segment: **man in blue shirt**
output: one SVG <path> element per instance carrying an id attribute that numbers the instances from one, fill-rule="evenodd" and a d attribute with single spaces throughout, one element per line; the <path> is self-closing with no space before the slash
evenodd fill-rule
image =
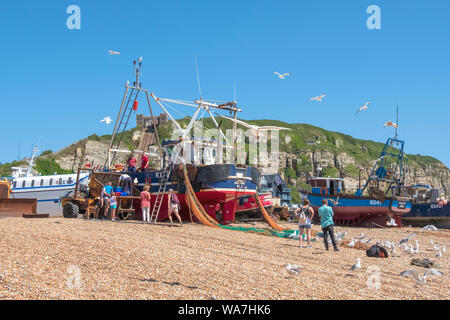
<path id="1" fill-rule="evenodd" d="M 328 251 L 329 250 L 328 239 L 328 235 L 329 233 L 334 249 L 334 251 L 339 251 L 335 240 L 333 226 L 334 225 L 333 218 L 334 213 L 331 207 L 328 206 L 328 200 L 323 198 L 322 203 L 322 207 L 319 208 L 318 213 L 319 216 L 321 220 L 321 226 L 322 228 L 324 241 L 326 250 Z"/>

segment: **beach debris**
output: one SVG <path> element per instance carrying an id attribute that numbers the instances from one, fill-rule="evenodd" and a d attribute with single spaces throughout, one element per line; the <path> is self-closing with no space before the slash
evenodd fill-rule
<path id="1" fill-rule="evenodd" d="M 441 250 L 439 250 L 435 257 L 439 258 L 442 257 L 442 253 Z"/>
<path id="2" fill-rule="evenodd" d="M 413 258 L 411 261 L 411 265 L 413 265 L 426 268 L 430 268 L 437 267 L 437 264 L 434 262 L 428 259 L 429 258 L 421 259 Z"/>
<path id="3" fill-rule="evenodd" d="M 108 116 L 99 121 L 102 122 L 103 122 L 107 124 L 108 126 L 112 121 L 112 119 Z"/>
<path id="4" fill-rule="evenodd" d="M 444 254 L 446 251 L 446 246 L 444 245 L 442 245 L 441 250 Z"/>
<path id="5" fill-rule="evenodd" d="M 300 272 L 299 266 L 297 265 L 292 265 L 289 263 L 288 262 L 285 266 L 285 268 L 289 275 L 293 275 L 295 276 L 299 274 Z"/>
<path id="6" fill-rule="evenodd" d="M 397 251 L 396 253 L 396 249 L 394 246 L 391 252 L 392 255 L 396 255 Z"/>
<path id="7" fill-rule="evenodd" d="M 396 123 L 389 121 L 385 122 L 385 123 L 383 127 L 391 127 L 398 128 L 398 125 Z"/>
<path id="8" fill-rule="evenodd" d="M 108 50 L 109 55 L 120 55 L 120 52 L 117 52 L 112 50 Z"/>
<path id="9" fill-rule="evenodd" d="M 315 100 L 319 102 L 320 101 L 322 101 L 322 97 L 323 98 L 327 95 L 323 94 L 321 95 L 316 97 L 310 98 L 311 101 Z"/>
<path id="10" fill-rule="evenodd" d="M 410 239 L 416 235 L 416 233 L 413 233 L 409 235 L 402 239 L 399 243 L 399 245 L 406 244 Z"/>
<path id="11" fill-rule="evenodd" d="M 292 73 L 287 73 L 281 74 L 277 72 L 274 72 L 274 74 L 275 74 L 281 79 L 285 79 L 286 76 L 290 76 L 291 74 Z"/>
<path id="12" fill-rule="evenodd" d="M 422 285 L 426 283 L 426 279 L 427 277 L 432 275 L 441 276 L 443 275 L 443 273 L 435 269 L 431 269 L 427 270 L 422 277 L 417 270 L 413 269 L 411 270 L 407 270 L 400 273 L 400 275 L 405 276 L 409 276 L 411 275 L 416 281 L 416 285 Z"/>
<path id="13" fill-rule="evenodd" d="M 421 229 L 424 231 L 438 231 L 439 229 L 433 225 L 427 225 Z"/>
<path id="14" fill-rule="evenodd" d="M 350 267 L 350 270 L 361 269 L 361 260 L 362 259 L 358 258 L 356 259 L 356 263 Z"/>
<path id="15" fill-rule="evenodd" d="M 357 112 L 358 113 L 361 111 L 365 110 L 369 108 L 370 102 L 366 102 L 363 106 L 358 109 Z"/>

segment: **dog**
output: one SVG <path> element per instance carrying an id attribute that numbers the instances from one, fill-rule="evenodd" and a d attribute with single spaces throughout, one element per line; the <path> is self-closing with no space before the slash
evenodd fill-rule
<path id="1" fill-rule="evenodd" d="M 100 208 L 100 200 L 98 197 L 95 201 L 93 206 L 91 205 L 90 204 L 86 210 L 85 217 L 85 218 L 89 220 L 92 213 L 94 219 L 98 219 Z"/>

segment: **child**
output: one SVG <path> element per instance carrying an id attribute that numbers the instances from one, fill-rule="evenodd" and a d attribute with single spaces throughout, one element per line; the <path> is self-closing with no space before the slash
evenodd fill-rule
<path id="1" fill-rule="evenodd" d="M 117 207 L 117 200 L 116 196 L 112 196 L 110 199 L 111 213 L 111 219 L 114 223 L 115 219 L 115 214 Z"/>

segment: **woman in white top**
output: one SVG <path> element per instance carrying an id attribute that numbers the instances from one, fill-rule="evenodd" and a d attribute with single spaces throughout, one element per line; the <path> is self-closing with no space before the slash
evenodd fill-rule
<path id="1" fill-rule="evenodd" d="M 308 248 L 312 247 L 311 246 L 310 244 L 311 234 L 311 224 L 314 217 L 314 210 L 311 206 L 310 208 L 310 203 L 308 199 L 305 199 L 302 206 L 295 211 L 296 216 L 299 218 L 299 238 L 301 248 L 303 245 L 303 235 L 305 228 L 307 232 L 307 236 Z M 300 214 L 297 213 L 300 212 Z"/>

